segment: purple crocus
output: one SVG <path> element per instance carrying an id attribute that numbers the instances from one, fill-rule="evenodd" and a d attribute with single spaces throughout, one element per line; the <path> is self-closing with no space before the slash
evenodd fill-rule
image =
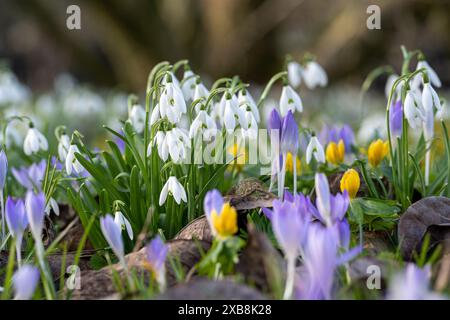
<path id="1" fill-rule="evenodd" d="M 38 163 L 34 163 L 28 167 L 21 167 L 18 169 L 12 167 L 12 173 L 15 178 L 22 186 L 28 190 L 36 188 L 39 190 L 41 189 L 41 185 L 44 178 L 45 173 L 46 169 L 46 162 L 47 161 L 43 160 Z"/>
<path id="2" fill-rule="evenodd" d="M 25 207 L 26 215 L 32 234 L 34 238 L 37 242 L 41 241 L 42 232 L 44 220 L 45 212 L 45 195 L 41 192 L 35 194 L 32 190 L 28 190 L 26 195 L 25 202 Z"/>
<path id="3" fill-rule="evenodd" d="M 286 154 L 290 151 L 293 155 L 297 155 L 299 143 L 299 138 L 298 127 L 291 110 L 289 110 L 287 114 L 283 119 L 282 127 L 281 132 L 281 150 L 282 154 Z"/>
<path id="4" fill-rule="evenodd" d="M 168 251 L 168 247 L 162 240 L 158 234 L 146 247 L 146 255 L 147 261 L 159 284 L 162 290 L 165 285 L 165 262 L 167 255 Z"/>
<path id="5" fill-rule="evenodd" d="M 26 215 L 24 203 L 22 199 L 15 201 L 9 196 L 6 202 L 6 220 L 10 232 L 14 238 L 16 246 L 16 252 L 18 264 L 20 267 L 21 263 L 21 247 L 23 236 L 23 231 L 27 228 L 28 224 L 28 220 Z"/>
<path id="6" fill-rule="evenodd" d="M 391 133 L 396 137 L 400 137 L 402 132 L 403 113 L 403 109 L 401 100 L 396 101 L 391 107 L 389 111 L 389 122 Z"/>
<path id="7" fill-rule="evenodd" d="M 222 211 L 222 207 L 223 209 L 224 202 L 223 198 L 221 194 L 217 189 L 213 189 L 213 190 L 208 191 L 204 199 L 204 208 L 205 214 L 209 224 L 211 227 L 211 231 L 215 237 L 216 233 L 215 229 L 212 224 L 211 215 L 214 210 L 219 215 Z"/>
<path id="8" fill-rule="evenodd" d="M 33 295 L 39 280 L 40 276 L 38 268 L 30 265 L 24 265 L 15 272 L 13 276 L 13 286 L 15 294 L 15 300 L 27 300 L 31 299 Z"/>
<path id="9" fill-rule="evenodd" d="M 114 222 L 114 218 L 109 213 L 105 216 L 100 218 L 100 224 L 101 230 L 106 240 L 111 248 L 115 254 L 119 259 L 121 263 L 125 265 L 124 256 L 124 247 L 123 240 L 121 234 L 121 228 Z"/>
<path id="10" fill-rule="evenodd" d="M 340 128 L 336 126 L 331 126 L 325 125 L 320 132 L 318 138 L 322 145 L 327 145 L 331 142 L 339 143 L 341 139 L 344 143 L 346 152 L 350 152 L 355 142 L 355 136 L 353 130 L 347 123 Z"/>
<path id="11" fill-rule="evenodd" d="M 5 185 L 6 181 L 7 172 L 8 168 L 8 161 L 5 153 L 2 149 L 0 152 L 0 190 L 4 190 Z"/>

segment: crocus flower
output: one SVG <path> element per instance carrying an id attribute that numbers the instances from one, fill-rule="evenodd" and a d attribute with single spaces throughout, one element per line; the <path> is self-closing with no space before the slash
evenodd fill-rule
<path id="1" fill-rule="evenodd" d="M 375 141 L 374 141 L 369 145 L 368 152 L 368 160 L 371 166 L 374 168 L 378 167 L 378 166 L 384 158 L 385 158 L 389 151 L 389 147 L 388 142 L 384 142 L 380 139 L 379 139 Z"/>
<path id="2" fill-rule="evenodd" d="M 293 113 L 296 111 L 301 112 L 303 111 L 303 105 L 300 97 L 289 85 L 285 85 L 284 87 L 283 85 L 282 93 L 280 99 L 280 110 L 282 117 L 286 116 L 289 110 Z"/>
<path id="3" fill-rule="evenodd" d="M 391 133 L 396 137 L 400 137 L 402 132 L 403 113 L 403 109 L 401 100 L 396 101 L 391 107 L 389 111 L 389 121 Z"/>
<path id="4" fill-rule="evenodd" d="M 43 160 L 38 163 L 34 163 L 28 167 L 20 167 L 20 169 L 12 168 L 12 173 L 16 180 L 25 188 L 29 190 L 35 188 L 39 190 L 41 189 L 41 185 L 44 178 L 45 173 L 46 169 L 46 162 L 47 161 Z"/>
<path id="5" fill-rule="evenodd" d="M 28 221 L 25 210 L 24 202 L 20 199 L 15 201 L 9 196 L 6 202 L 6 221 L 10 232 L 14 239 L 16 246 L 16 254 L 19 267 L 21 264 L 21 249 L 23 234 L 28 225 Z"/>
<path id="6" fill-rule="evenodd" d="M 217 238 L 221 240 L 225 240 L 232 236 L 238 231 L 237 220 L 237 213 L 235 209 L 228 202 L 224 202 L 222 196 L 218 190 L 215 189 L 208 192 L 205 197 L 204 202 L 204 206 L 205 214 L 210 225 L 212 232 Z"/>
<path id="7" fill-rule="evenodd" d="M 345 146 L 343 140 L 340 140 L 337 144 L 333 141 L 329 143 L 326 149 L 326 160 L 331 163 L 335 165 L 337 165 L 341 164 L 344 160 L 345 152 Z"/>
<path id="8" fill-rule="evenodd" d="M 163 290 L 165 286 L 165 263 L 168 252 L 168 247 L 161 239 L 158 234 L 146 247 L 146 260 L 144 265 L 150 270 L 157 280 L 161 290 Z"/>
<path id="9" fill-rule="evenodd" d="M 303 69 L 302 75 L 306 85 L 309 89 L 313 89 L 318 86 L 322 87 L 326 86 L 328 82 L 328 78 L 326 73 L 324 69 L 316 62 L 315 61 L 311 61 L 306 63 L 305 67 Z"/>
<path id="10" fill-rule="evenodd" d="M 175 124 L 180 121 L 182 114 L 186 113 L 187 109 L 183 94 L 178 84 L 173 81 L 174 77 L 170 76 L 167 79 L 159 101 L 159 110 L 162 117 L 166 117 L 171 123 Z"/>
<path id="11" fill-rule="evenodd" d="M 323 148 L 316 136 L 312 136 L 314 137 L 311 137 L 310 141 L 307 147 L 306 154 L 306 160 L 308 164 L 311 163 L 313 156 L 318 163 L 325 163 L 325 153 Z"/>
<path id="12" fill-rule="evenodd" d="M 299 138 L 298 127 L 296 123 L 291 110 L 289 110 L 286 116 L 283 120 L 282 128 L 281 133 L 281 154 L 282 152 L 284 162 L 286 162 L 287 154 L 290 153 L 294 155 L 295 161 L 298 150 L 299 144 Z M 284 181 L 285 177 L 286 163 L 284 163 L 282 172 L 281 177 L 281 184 L 279 184 L 279 196 L 281 196 L 284 189 Z M 294 167 L 293 165 L 294 173 L 293 179 L 294 183 L 294 193 L 296 193 L 297 182 L 297 178 L 296 165 Z"/>
<path id="13" fill-rule="evenodd" d="M 58 146 L 58 153 L 59 159 L 63 162 L 64 162 L 67 156 L 69 150 L 70 144 L 70 139 L 68 135 L 66 134 L 62 134 L 59 139 Z"/>
<path id="14" fill-rule="evenodd" d="M 133 231 L 130 223 L 126 217 L 124 216 L 122 212 L 118 211 L 116 211 L 114 220 L 116 224 L 120 227 L 121 230 L 126 230 L 127 233 L 129 238 L 132 240 L 133 240 Z"/>
<path id="15" fill-rule="evenodd" d="M 348 169 L 341 178 L 340 185 L 341 192 L 347 191 L 351 199 L 355 198 L 356 195 L 360 187 L 360 179 L 359 175 L 357 171 L 353 169 Z"/>
<path id="16" fill-rule="evenodd" d="M 413 263 L 409 263 L 403 271 L 394 276 L 390 282 L 388 289 L 387 299 L 394 300 L 431 300 L 444 299 L 444 297 L 430 290 L 429 280 L 431 275 L 431 269 L 429 264 L 423 269 L 421 269 Z"/>
<path id="17" fill-rule="evenodd" d="M 352 129 L 349 125 L 345 124 L 340 128 L 333 126 L 330 127 L 325 124 L 319 134 L 319 140 L 322 145 L 327 145 L 331 142 L 338 144 L 341 139 L 344 143 L 346 153 L 351 152 L 353 146 L 355 141 L 354 133 Z"/>
<path id="18" fill-rule="evenodd" d="M 0 190 L 4 190 L 5 185 L 6 181 L 7 172 L 8 168 L 8 161 L 5 153 L 4 150 L 1 150 L 0 153 Z"/>
<path id="19" fill-rule="evenodd" d="M 168 195 L 172 195 L 174 197 L 176 204 L 180 204 L 182 199 L 185 202 L 187 202 L 187 196 L 185 190 L 183 186 L 178 180 L 175 176 L 170 176 L 172 177 L 169 177 L 162 189 L 161 194 L 160 192 L 159 205 L 162 206 L 165 202 L 166 200 Z"/>
<path id="20" fill-rule="evenodd" d="M 145 122 L 146 114 L 145 110 L 141 105 L 137 104 L 136 104 L 131 107 L 131 108 L 129 112 L 129 119 L 133 127 L 136 131 L 138 133 L 142 133 L 145 127 Z"/>
<path id="21" fill-rule="evenodd" d="M 286 171 L 292 173 L 294 172 L 294 157 L 292 153 L 288 152 L 286 158 Z M 296 168 L 295 167 L 296 172 L 299 172 L 301 169 L 301 162 L 299 157 L 297 156 L 295 156 L 296 158 L 295 162 Z"/>
<path id="22" fill-rule="evenodd" d="M 121 229 L 115 222 L 113 218 L 109 213 L 105 216 L 100 218 L 100 224 L 101 230 L 106 240 L 116 256 L 118 257 L 120 261 L 124 264 L 124 247 L 123 240 L 121 234 Z"/>
<path id="23" fill-rule="evenodd" d="M 42 234 L 42 230 L 44 221 L 45 211 L 45 195 L 41 192 L 35 194 L 32 190 L 28 190 L 26 194 L 25 203 L 25 209 L 28 222 L 33 236 L 36 241 L 40 241 Z"/>
<path id="24" fill-rule="evenodd" d="M 38 268 L 30 265 L 24 265 L 15 272 L 13 276 L 13 286 L 15 294 L 15 300 L 28 300 L 32 298 L 40 277 Z"/>
<path id="25" fill-rule="evenodd" d="M 24 152 L 28 157 L 32 154 L 36 153 L 41 150 L 46 151 L 48 150 L 48 144 L 47 140 L 44 135 L 40 132 L 39 132 L 31 123 L 25 138 L 23 148 Z"/>
<path id="26" fill-rule="evenodd" d="M 295 88 L 297 88 L 301 83 L 302 77 L 302 69 L 301 65 L 297 62 L 293 60 L 292 60 L 288 62 L 287 66 L 288 80 L 291 86 Z"/>

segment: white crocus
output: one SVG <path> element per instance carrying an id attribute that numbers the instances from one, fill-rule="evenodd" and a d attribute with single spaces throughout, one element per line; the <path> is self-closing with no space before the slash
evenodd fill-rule
<path id="1" fill-rule="evenodd" d="M 416 90 L 408 90 L 405 97 L 404 106 L 404 110 L 405 116 L 408 121 L 409 125 L 414 129 L 420 128 L 425 118 L 423 107 L 421 102 L 421 98 L 419 94 Z"/>
<path id="2" fill-rule="evenodd" d="M 301 84 L 302 72 L 302 68 L 300 64 L 298 62 L 294 61 L 290 61 L 287 65 L 288 80 L 291 86 L 295 87 L 296 88 Z"/>
<path id="3" fill-rule="evenodd" d="M 186 114 L 186 103 L 182 91 L 179 86 L 174 83 L 169 81 L 165 85 L 159 101 L 159 110 L 162 117 L 166 117 L 170 122 L 174 124 L 180 121 L 182 114 Z"/>
<path id="4" fill-rule="evenodd" d="M 47 151 L 48 149 L 48 144 L 47 140 L 43 134 L 31 125 L 26 135 L 23 146 L 24 153 L 28 156 L 32 154 L 36 153 L 40 150 Z"/>
<path id="5" fill-rule="evenodd" d="M 194 73 L 190 70 L 185 70 L 182 83 L 182 91 L 186 100 L 193 100 L 195 88 L 196 82 L 196 78 Z"/>
<path id="6" fill-rule="evenodd" d="M 114 220 L 115 224 L 118 225 L 121 230 L 126 230 L 127 233 L 130 240 L 133 240 L 134 234 L 133 236 L 133 231 L 130 223 L 126 217 L 124 216 L 122 212 L 118 211 L 116 211 L 114 217 L 115 215 Z"/>
<path id="7" fill-rule="evenodd" d="M 315 61 L 311 61 L 307 63 L 302 72 L 302 75 L 306 85 L 309 89 L 313 89 L 317 87 L 318 86 L 322 87 L 326 86 L 328 82 L 328 78 L 326 73 L 324 69 L 316 62 Z"/>
<path id="8" fill-rule="evenodd" d="M 325 163 L 325 155 L 323 147 L 316 136 L 313 136 L 310 140 L 310 141 L 307 147 L 306 154 L 306 160 L 308 164 L 311 162 L 313 155 L 314 157 L 318 163 Z"/>
<path id="9" fill-rule="evenodd" d="M 257 123 L 261 122 L 260 121 L 260 114 L 256 103 L 251 94 L 246 90 L 240 90 L 238 96 L 238 101 L 240 106 L 246 105 L 249 106 Z"/>
<path id="10" fill-rule="evenodd" d="M 286 116 L 289 110 L 291 110 L 293 114 L 296 111 L 301 112 L 303 111 L 303 107 L 302 102 L 300 97 L 289 85 L 285 85 L 282 90 L 282 93 L 280 99 L 280 112 L 282 117 Z"/>
<path id="11" fill-rule="evenodd" d="M 137 133 L 142 133 L 145 127 L 145 123 L 146 113 L 144 108 L 140 105 L 137 104 L 132 106 L 129 112 L 129 119 L 134 129 L 135 129 Z"/>
<path id="12" fill-rule="evenodd" d="M 429 65 L 427 61 L 423 60 L 419 60 L 418 64 L 417 65 L 416 70 L 425 69 L 426 72 L 429 79 L 429 80 L 433 86 L 440 88 L 442 84 L 437 74 L 433 68 Z M 420 74 L 415 77 L 414 81 L 422 81 L 423 83 L 423 76 L 424 75 Z"/>
<path id="13" fill-rule="evenodd" d="M 83 172 L 84 169 L 80 162 L 76 159 L 75 154 L 75 153 L 79 153 L 79 150 L 77 146 L 78 145 L 72 144 L 69 148 L 67 156 L 65 162 L 66 171 L 68 175 L 71 175 L 73 170 L 78 174 L 82 172 Z"/>
<path id="14" fill-rule="evenodd" d="M 68 150 L 70 146 L 70 139 L 68 135 L 66 134 L 62 134 L 60 137 L 58 145 L 58 154 L 60 161 L 65 161 L 65 160 L 67 156 Z"/>
<path id="15" fill-rule="evenodd" d="M 223 124 L 227 130 L 234 130 L 237 126 L 238 123 L 242 129 L 247 129 L 248 125 L 245 116 L 244 112 L 239 108 L 239 103 L 236 96 L 226 93 L 226 95 L 223 105 L 221 100 L 221 105 L 220 109 L 224 108 L 223 109 Z M 236 121 L 237 118 L 237 123 Z"/>
<path id="16" fill-rule="evenodd" d="M 60 213 L 58 204 L 56 200 L 52 197 L 51 197 L 48 202 L 47 207 L 46 205 L 45 212 L 47 216 L 49 216 L 52 209 L 55 214 L 55 215 L 59 216 Z"/>
<path id="17" fill-rule="evenodd" d="M 175 176 L 170 176 L 172 177 L 169 177 L 162 189 L 161 194 L 160 192 L 159 205 L 162 206 L 165 202 L 166 200 L 168 195 L 172 195 L 174 197 L 176 204 L 180 204 L 182 200 L 187 203 L 187 196 L 184 188 L 182 185 Z"/>
<path id="18" fill-rule="evenodd" d="M 192 140 L 197 134 L 202 134 L 204 141 L 209 141 L 216 136 L 217 132 L 217 126 L 215 122 L 211 116 L 209 116 L 205 110 L 199 110 L 198 114 L 192 123 L 189 132 L 189 136 Z"/>

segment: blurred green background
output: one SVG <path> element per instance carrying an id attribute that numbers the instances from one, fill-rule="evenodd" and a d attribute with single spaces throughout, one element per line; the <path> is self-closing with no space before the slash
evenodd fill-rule
<path id="1" fill-rule="evenodd" d="M 401 60 L 400 45 L 404 44 L 408 48 L 419 48 L 424 51 L 431 65 L 438 71 L 445 87 L 450 83 L 450 1 L 412 0 L 326 0 L 322 1 L 312 0 L 147 0 L 0 0 L 0 59 L 6 60 L 20 79 L 34 90 L 49 90 L 57 74 L 68 71 L 81 81 L 128 91 L 140 92 L 144 89 L 148 73 L 152 66 L 162 60 L 175 61 L 186 57 L 197 72 L 214 78 L 238 74 L 246 81 L 263 84 L 282 67 L 285 55 L 289 53 L 299 57 L 306 51 L 313 53 L 328 72 L 332 84 L 341 83 L 360 86 L 365 76 L 374 68 L 382 64 L 390 63 L 399 66 Z M 80 5 L 82 30 L 71 30 L 66 29 L 66 7 L 71 4 Z M 367 8 L 371 3 L 381 6 L 381 30 L 366 29 Z M 384 83 L 376 85 L 381 92 Z"/>

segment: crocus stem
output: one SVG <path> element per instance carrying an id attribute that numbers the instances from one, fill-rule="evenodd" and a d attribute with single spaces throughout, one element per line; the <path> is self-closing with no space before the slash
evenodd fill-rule
<path id="1" fill-rule="evenodd" d="M 283 154 L 283 156 L 282 160 L 283 160 L 281 172 L 281 181 L 280 192 L 280 196 L 279 194 L 280 199 L 283 199 L 284 195 L 285 176 L 286 172 L 286 162 L 287 154 Z"/>
<path id="2" fill-rule="evenodd" d="M 1 214 L 1 226 L 2 230 L 1 235 L 1 244 L 4 240 L 6 235 L 5 231 L 6 229 L 5 222 L 5 218 L 4 199 L 4 194 L 3 189 L 0 189 L 0 196 Z"/>
<path id="3" fill-rule="evenodd" d="M 297 190 L 297 170 L 296 166 L 297 162 L 297 156 L 295 155 L 293 155 L 293 187 L 293 191 L 294 195 L 296 194 Z"/>
<path id="4" fill-rule="evenodd" d="M 277 163 L 277 185 L 278 195 L 281 200 L 281 193 L 282 195 L 281 188 L 281 166 L 279 158 L 280 158 L 278 154 L 276 159 Z"/>
<path id="5" fill-rule="evenodd" d="M 431 154 L 431 150 L 428 148 L 427 152 L 426 150 L 425 167 L 425 185 L 428 186 L 429 184 L 429 180 L 430 166 Z"/>
<path id="6" fill-rule="evenodd" d="M 291 299 L 293 292 L 295 280 L 295 258 L 290 257 L 288 258 L 287 259 L 287 273 L 286 284 L 284 293 L 283 298 L 285 300 Z"/>
<path id="7" fill-rule="evenodd" d="M 20 269 L 22 260 L 21 257 L 21 249 L 22 239 L 22 235 L 18 235 L 16 239 L 15 240 L 16 250 L 16 254 L 18 266 Z"/>

